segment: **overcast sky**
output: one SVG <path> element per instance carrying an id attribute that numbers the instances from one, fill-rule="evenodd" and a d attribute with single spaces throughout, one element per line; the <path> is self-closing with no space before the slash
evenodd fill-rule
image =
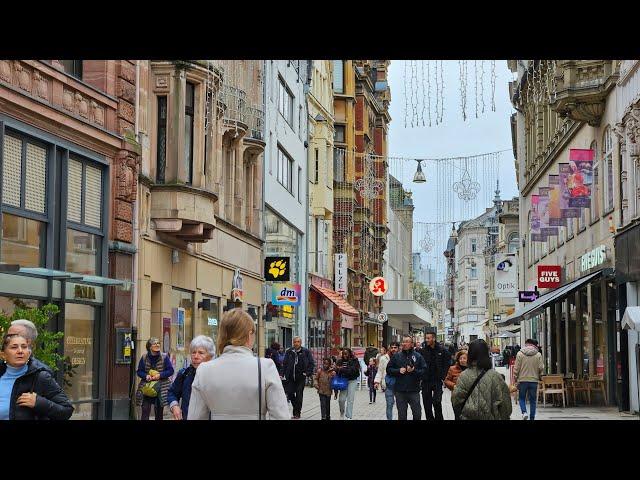
<path id="1" fill-rule="evenodd" d="M 434 120 L 435 86 L 432 78 L 431 84 L 432 126 L 413 128 L 404 125 L 405 107 L 404 61 L 391 61 L 389 71 L 389 83 L 391 91 L 390 114 L 392 118 L 389 134 L 389 156 L 403 156 L 419 158 L 435 158 L 474 155 L 512 148 L 510 116 L 514 111 L 509 101 L 508 82 L 514 78 L 507 66 L 506 60 L 495 60 L 496 79 L 495 84 L 495 112 L 491 111 L 491 84 L 490 79 L 491 61 L 484 61 L 484 92 L 485 112 L 475 117 L 474 61 L 467 61 L 467 119 L 463 122 L 461 106 L 459 62 L 443 60 L 444 102 L 443 122 L 436 126 Z M 412 191 L 415 205 L 414 221 L 433 222 L 439 220 L 433 207 L 436 203 L 434 171 L 425 170 L 427 182 L 423 184 L 411 183 L 416 163 L 404 168 L 403 183 L 405 188 Z M 500 183 L 501 197 L 506 200 L 518 195 L 512 151 L 501 154 L 500 171 Z M 442 245 L 436 245 L 431 255 L 441 257 Z M 411 95 L 409 86 L 406 87 L 409 100 L 409 117 L 411 112 Z M 477 181 L 482 183 L 482 172 L 479 164 Z M 417 62 L 419 84 L 422 80 L 420 76 L 421 62 Z M 411 81 L 411 69 L 407 67 L 407 82 Z M 430 67 L 432 77 L 435 60 L 431 60 Z M 413 251 L 419 251 L 419 247 L 414 239 Z M 478 83 L 480 78 L 480 61 L 478 61 Z M 425 76 L 428 68 L 424 62 Z M 479 214 L 483 207 L 478 204 Z M 478 91 L 478 103 L 481 96 Z M 496 189 L 492 184 L 491 191 Z"/>

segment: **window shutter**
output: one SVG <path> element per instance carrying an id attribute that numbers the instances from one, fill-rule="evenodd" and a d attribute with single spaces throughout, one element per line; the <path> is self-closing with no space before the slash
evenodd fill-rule
<path id="1" fill-rule="evenodd" d="M 101 205 L 102 173 L 100 169 L 92 166 L 87 165 L 85 169 L 85 224 L 97 228 L 101 228 Z"/>
<path id="2" fill-rule="evenodd" d="M 82 163 L 73 159 L 69 159 L 68 166 L 68 188 L 67 211 L 67 219 L 77 223 L 81 223 L 81 205 L 82 183 Z"/>
<path id="3" fill-rule="evenodd" d="M 25 208 L 32 211 L 40 213 L 45 213 L 46 196 L 46 150 L 39 146 L 27 142 L 26 153 L 26 167 L 25 204 Z"/>
<path id="4" fill-rule="evenodd" d="M 344 93 L 344 60 L 334 60 L 333 63 L 334 68 L 333 69 L 333 76 L 334 76 L 333 80 L 334 90 L 337 93 Z"/>
<path id="5" fill-rule="evenodd" d="M 20 208 L 21 192 L 22 162 L 21 163 L 22 151 L 22 140 L 5 134 L 4 139 L 3 168 L 3 203 Z"/>

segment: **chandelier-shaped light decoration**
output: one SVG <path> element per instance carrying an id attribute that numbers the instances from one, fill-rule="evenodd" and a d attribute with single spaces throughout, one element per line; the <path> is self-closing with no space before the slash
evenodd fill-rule
<path id="1" fill-rule="evenodd" d="M 472 180 L 468 169 L 465 163 L 465 169 L 460 181 L 454 183 L 453 188 L 454 192 L 456 192 L 459 198 L 463 200 L 468 201 L 475 199 L 477 195 L 481 188 L 480 184 L 476 181 Z"/>
<path id="2" fill-rule="evenodd" d="M 426 233 L 424 237 L 420 240 L 420 247 L 424 253 L 430 253 L 432 250 L 434 246 L 434 242 L 429 233 Z"/>
<path id="3" fill-rule="evenodd" d="M 359 192 L 362 197 L 368 199 L 374 198 L 382 193 L 384 189 L 384 182 L 376 177 L 373 167 L 373 160 L 368 154 L 365 158 L 365 170 L 363 178 L 358 179 L 354 184 L 355 189 Z"/>

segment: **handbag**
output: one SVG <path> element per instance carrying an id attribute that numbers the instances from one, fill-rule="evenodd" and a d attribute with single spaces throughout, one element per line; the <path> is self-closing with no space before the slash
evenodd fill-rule
<path id="1" fill-rule="evenodd" d="M 460 420 L 460 417 L 469 397 L 481 379 L 485 374 L 488 370 L 483 370 L 478 376 L 475 380 L 462 404 L 453 408 L 455 417 L 455 420 Z"/>
<path id="2" fill-rule="evenodd" d="M 334 390 L 340 390 L 338 391 L 346 390 L 348 387 L 349 380 L 346 378 L 338 376 L 334 376 L 331 380 L 331 389 Z"/>
<path id="3" fill-rule="evenodd" d="M 262 412 L 262 378 L 261 363 L 259 355 L 257 358 L 258 364 L 258 420 L 262 420 L 263 419 Z"/>

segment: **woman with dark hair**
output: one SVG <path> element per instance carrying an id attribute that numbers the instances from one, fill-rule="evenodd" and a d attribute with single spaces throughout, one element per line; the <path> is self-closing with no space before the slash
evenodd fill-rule
<path id="1" fill-rule="evenodd" d="M 159 339 L 155 337 L 151 337 L 146 343 L 146 347 L 147 353 L 142 356 L 139 363 L 137 371 L 137 376 L 141 379 L 136 394 L 136 405 L 141 406 L 141 420 L 149 420 L 152 405 L 155 406 L 155 420 L 163 420 L 164 407 L 168 404 L 168 391 L 171 385 L 170 377 L 174 374 L 174 369 L 168 355 L 161 352 L 161 344 Z M 151 382 L 156 382 L 153 389 L 144 389 L 145 385 Z M 151 396 L 146 393 L 154 394 L 151 390 L 155 390 L 155 395 Z"/>
<path id="2" fill-rule="evenodd" d="M 350 348 L 344 348 L 341 353 L 341 357 L 336 363 L 336 369 L 337 375 L 348 380 L 348 389 L 339 391 L 339 400 L 340 418 L 351 420 L 353 415 L 353 406 L 357 385 L 357 381 L 360 375 L 360 364 Z M 345 401 L 346 403 L 346 414 L 345 411 Z"/>
<path id="3" fill-rule="evenodd" d="M 283 363 L 280 358 L 280 347 L 279 343 L 274 341 L 271 345 L 266 351 L 265 358 L 269 358 L 273 360 L 281 377 L 282 375 Z"/>
<path id="4" fill-rule="evenodd" d="M 492 363 L 489 352 L 489 347 L 485 341 L 480 338 L 471 342 L 468 349 L 468 368 L 459 377 L 452 394 L 452 403 L 457 419 L 466 420 L 509 420 L 512 410 L 511 399 L 508 387 L 501 375 L 492 369 Z"/>

